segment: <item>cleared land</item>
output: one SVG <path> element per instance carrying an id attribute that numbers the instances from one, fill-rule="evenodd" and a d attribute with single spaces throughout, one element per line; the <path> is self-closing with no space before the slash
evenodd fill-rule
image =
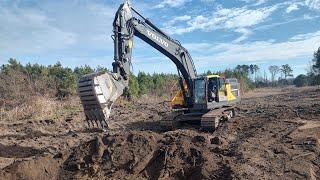
<path id="1" fill-rule="evenodd" d="M 168 132 L 162 132 L 158 126 L 158 122 L 168 109 L 168 104 L 158 99 L 142 99 L 135 103 L 118 102 L 114 109 L 111 119 L 118 122 L 117 128 L 108 134 L 86 129 L 86 124 L 83 120 L 83 115 L 81 111 L 66 111 L 60 115 L 59 121 L 47 120 L 36 121 L 30 120 L 25 120 L 17 122 L 0 122 L 0 177 L 7 179 L 51 179 L 90 178 L 99 179 L 103 178 L 112 179 L 251 179 L 320 179 L 320 88 L 310 88 L 260 89 L 246 95 L 241 104 L 237 106 L 238 112 L 237 117 L 225 123 L 214 133 L 199 132 L 195 126 Z"/>

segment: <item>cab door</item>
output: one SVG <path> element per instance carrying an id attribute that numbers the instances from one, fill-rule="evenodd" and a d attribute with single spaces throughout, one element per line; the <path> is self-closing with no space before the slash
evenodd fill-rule
<path id="1" fill-rule="evenodd" d="M 202 77 L 194 80 L 194 97 L 193 102 L 194 100 L 193 108 L 196 109 L 206 109 L 207 107 L 207 83 L 206 78 Z"/>
<path id="2" fill-rule="evenodd" d="M 206 88 L 207 90 L 206 86 L 207 88 L 206 82 L 204 78 L 198 78 L 200 79 L 196 79 L 194 83 L 194 103 L 197 104 L 206 104 L 207 100 L 205 99 L 207 99 Z"/>

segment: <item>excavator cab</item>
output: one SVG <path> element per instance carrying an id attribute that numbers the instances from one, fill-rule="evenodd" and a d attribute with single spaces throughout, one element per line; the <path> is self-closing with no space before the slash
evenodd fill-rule
<path id="1" fill-rule="evenodd" d="M 193 99 L 193 109 L 199 110 L 203 110 L 221 107 L 222 106 L 240 100 L 239 84 L 236 78 L 226 79 L 217 75 L 209 75 L 207 76 L 202 76 L 195 79 L 193 85 L 194 91 L 193 89 L 194 94 Z M 186 108 L 186 104 L 183 95 L 182 91 L 181 89 L 171 101 L 173 109 L 177 109 Z"/>
<path id="2" fill-rule="evenodd" d="M 239 100 L 240 100 L 239 94 L 239 84 L 236 79 L 233 79 L 233 81 L 231 81 L 222 77 L 218 75 L 208 75 L 210 76 L 205 76 L 195 79 L 194 84 L 194 100 L 193 109 L 207 109 L 218 108 Z"/>

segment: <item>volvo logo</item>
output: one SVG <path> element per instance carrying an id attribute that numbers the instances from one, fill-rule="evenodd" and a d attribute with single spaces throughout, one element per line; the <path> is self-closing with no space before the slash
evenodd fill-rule
<path id="1" fill-rule="evenodd" d="M 155 40 L 166 47 L 168 47 L 168 42 L 167 42 L 152 32 L 148 30 L 147 29 L 147 33 L 149 37 L 153 37 L 151 38 Z"/>

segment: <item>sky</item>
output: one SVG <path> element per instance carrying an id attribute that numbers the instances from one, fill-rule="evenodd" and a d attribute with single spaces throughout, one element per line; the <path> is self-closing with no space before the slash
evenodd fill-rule
<path id="1" fill-rule="evenodd" d="M 194 61 L 198 73 L 202 73 L 208 70 L 213 71 L 223 70 L 227 68 L 233 68 L 239 64 L 256 64 L 261 67 L 260 74 L 266 73 L 269 65 L 291 64 L 295 76 L 302 73 L 306 73 L 312 58 L 313 52 L 320 47 L 320 0 L 177 0 L 131 0 L 133 7 L 172 37 L 180 41 L 182 45 L 188 49 Z M 5 64 L 11 58 L 15 58 L 24 64 L 29 62 L 47 65 L 60 61 L 64 66 L 73 67 L 87 64 L 94 67 L 99 65 L 111 68 L 113 57 L 112 24 L 115 12 L 123 0 L 70 0 L 66 1 L 58 0 L 0 0 L 0 64 Z M 136 37 L 134 43 L 132 62 L 132 70 L 136 74 L 140 71 L 151 73 L 176 73 L 176 68 L 170 60 L 147 44 Z"/>

